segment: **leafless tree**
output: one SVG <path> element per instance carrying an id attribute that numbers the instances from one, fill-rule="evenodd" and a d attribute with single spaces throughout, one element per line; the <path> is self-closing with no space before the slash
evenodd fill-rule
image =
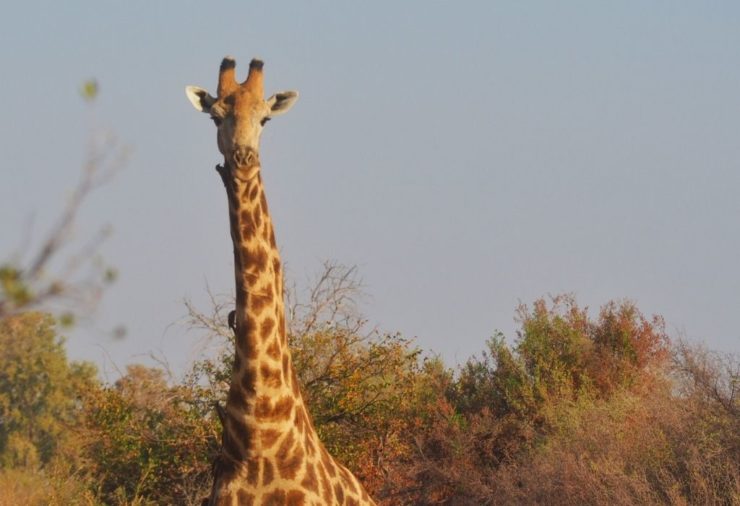
<path id="1" fill-rule="evenodd" d="M 115 279 L 115 270 L 104 265 L 98 254 L 101 243 L 110 235 L 110 227 L 105 226 L 93 233 L 73 251 L 73 230 L 78 221 L 80 211 L 90 194 L 108 182 L 124 166 L 130 150 L 119 144 L 115 137 L 109 132 L 93 126 L 85 161 L 81 169 L 80 178 L 58 218 L 36 248 L 28 247 L 32 243 L 30 236 L 26 237 L 18 251 L 8 259 L 0 261 L 0 318 L 22 311 L 41 308 L 48 310 L 64 310 L 61 320 L 71 324 L 75 313 L 82 309 L 91 308 L 99 298 L 103 287 Z M 97 91 L 97 85 L 92 81 L 85 84 L 82 96 L 91 102 Z"/>
<path id="2" fill-rule="evenodd" d="M 675 373 L 679 379 L 678 385 L 684 395 L 701 397 L 705 400 L 721 407 L 740 423 L 740 359 L 736 355 L 713 352 L 700 345 L 691 344 L 684 340 L 679 340 L 675 346 L 673 361 Z"/>
<path id="3" fill-rule="evenodd" d="M 290 336 L 301 336 L 328 329 L 341 329 L 344 333 L 357 334 L 363 330 L 367 322 L 361 315 L 357 306 L 358 301 L 363 297 L 363 286 L 355 266 L 348 267 L 334 261 L 325 261 L 317 276 L 307 282 L 306 286 L 301 288 L 294 282 L 287 285 L 285 297 L 287 328 Z M 205 313 L 189 300 L 185 300 L 187 315 L 184 322 L 189 328 L 205 331 L 208 341 L 216 340 L 221 345 L 225 345 L 233 340 L 233 333 L 229 325 L 229 314 L 235 303 L 234 295 L 214 294 L 208 286 L 207 291 L 210 302 L 210 309 Z M 362 332 L 362 338 L 370 337 L 371 331 Z"/>

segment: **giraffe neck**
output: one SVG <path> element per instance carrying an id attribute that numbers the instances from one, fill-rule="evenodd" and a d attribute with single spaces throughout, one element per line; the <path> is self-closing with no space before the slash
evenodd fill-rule
<path id="1" fill-rule="evenodd" d="M 219 169 L 227 191 L 234 256 L 236 288 L 235 341 L 235 365 L 226 408 L 225 435 L 234 440 L 224 447 L 232 458 L 242 461 L 261 452 L 259 441 L 251 440 L 243 434 L 255 434 L 265 430 L 282 430 L 293 417 L 295 408 L 303 404 L 293 368 L 286 335 L 283 299 L 283 284 L 281 264 L 259 170 L 250 171 L 254 175 L 242 181 L 226 168 Z"/>
<path id="2" fill-rule="evenodd" d="M 240 179 L 227 167 L 219 167 L 227 191 L 236 273 L 235 362 L 226 408 L 222 415 L 223 431 L 222 450 L 214 465 L 214 480 L 208 505 L 265 504 L 307 504 L 374 505 L 364 488 L 348 470 L 334 461 L 319 439 L 303 402 L 288 347 L 285 329 L 282 277 L 279 255 L 258 169 L 246 171 L 252 176 Z"/>

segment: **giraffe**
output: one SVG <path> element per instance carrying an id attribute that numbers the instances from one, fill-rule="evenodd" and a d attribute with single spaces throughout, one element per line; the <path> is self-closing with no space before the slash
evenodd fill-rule
<path id="1" fill-rule="evenodd" d="M 265 101 L 263 86 L 263 62 L 257 59 L 251 61 L 247 79 L 241 84 L 235 78 L 235 59 L 226 56 L 221 63 L 216 97 L 211 96 L 205 89 L 193 86 L 186 87 L 187 97 L 196 109 L 210 115 L 217 128 L 217 143 L 225 163 L 216 167 L 226 188 L 235 267 L 236 309 L 229 319 L 235 334 L 235 362 L 225 409 L 217 408 L 223 428 L 221 449 L 214 465 L 211 496 L 203 502 L 209 506 L 234 505 L 371 505 L 375 504 L 354 475 L 333 459 L 320 441 L 302 397 L 287 343 L 281 262 L 262 182 L 259 146 L 261 131 L 268 120 L 289 110 L 298 98 L 296 91 L 279 92 Z"/>

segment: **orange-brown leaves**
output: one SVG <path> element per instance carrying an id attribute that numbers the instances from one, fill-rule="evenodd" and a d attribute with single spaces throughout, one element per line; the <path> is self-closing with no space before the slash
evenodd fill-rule
<path id="1" fill-rule="evenodd" d="M 618 386 L 625 386 L 631 383 L 637 375 L 648 372 L 651 366 L 658 366 L 668 358 L 668 338 L 665 332 L 665 324 L 661 317 L 655 316 L 650 320 L 646 319 L 638 309 L 630 302 L 615 303 L 611 302 L 601 309 L 598 321 L 593 330 L 594 353 L 591 359 L 591 372 L 597 385 L 602 392 L 610 390 Z"/>

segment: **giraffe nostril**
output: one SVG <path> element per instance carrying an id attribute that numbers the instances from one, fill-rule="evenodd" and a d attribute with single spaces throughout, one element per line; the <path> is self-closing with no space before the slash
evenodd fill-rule
<path id="1" fill-rule="evenodd" d="M 232 156 L 235 166 L 238 167 L 250 166 L 254 164 L 257 158 L 254 150 L 250 147 L 238 146 L 234 151 Z"/>

